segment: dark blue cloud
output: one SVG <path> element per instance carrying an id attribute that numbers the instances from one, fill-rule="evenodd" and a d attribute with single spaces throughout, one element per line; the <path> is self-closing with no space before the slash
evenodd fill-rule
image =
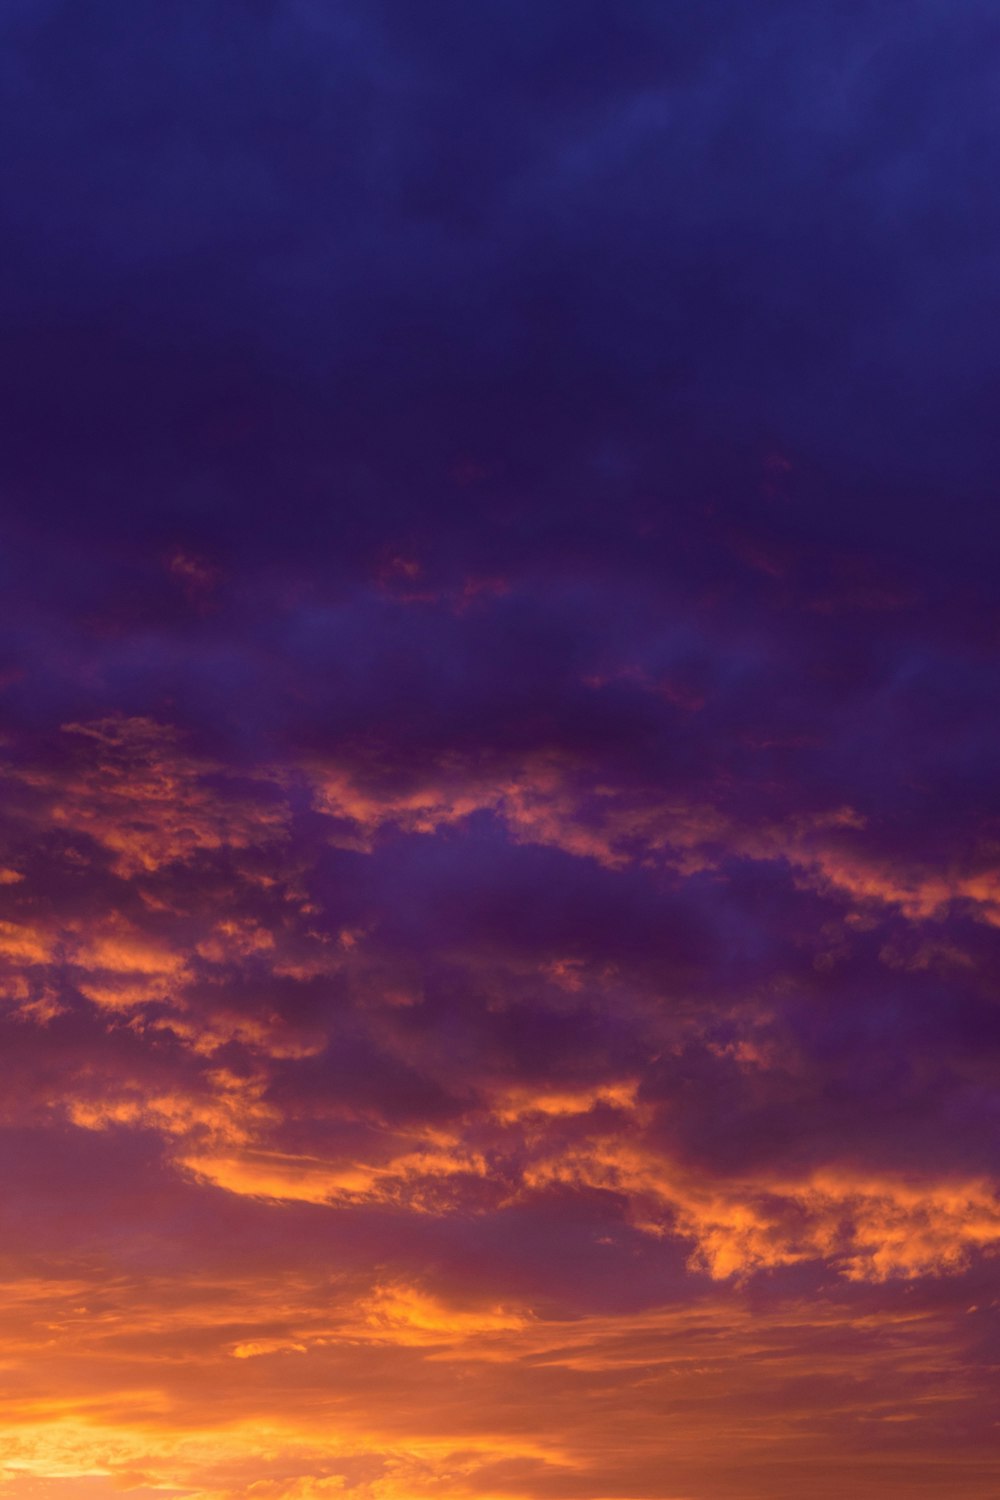
<path id="1" fill-rule="evenodd" d="M 11 519 L 43 513 L 64 532 L 121 534 L 124 550 L 196 540 L 219 551 L 313 559 L 318 545 L 329 569 L 408 531 L 461 553 L 590 548 L 677 567 L 677 536 L 702 531 L 701 499 L 789 542 L 858 547 L 977 572 L 972 543 L 991 538 L 992 430 L 996 138 L 991 88 L 998 29 L 988 6 L 787 5 L 551 5 L 317 6 L 181 3 L 153 17 L 124 4 L 15 6 L 6 13 L 5 296 L 8 330 L 6 472 Z M 778 512 L 760 497 L 760 460 L 775 448 L 788 453 L 798 477 Z M 651 511 L 664 526 L 640 545 L 628 522 Z M 484 477 L 463 489 L 451 476 L 469 460 Z"/>

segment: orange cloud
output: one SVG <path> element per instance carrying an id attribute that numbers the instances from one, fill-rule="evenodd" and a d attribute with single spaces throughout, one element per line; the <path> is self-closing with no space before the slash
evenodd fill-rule
<path id="1" fill-rule="evenodd" d="M 367 1288 L 324 1279 L 211 1283 L 180 1279 L 109 1283 L 96 1266 L 90 1278 L 22 1280 L 3 1286 L 2 1328 L 7 1365 L 22 1381 L 0 1412 L 0 1491 L 10 1500 L 28 1500 L 44 1482 L 58 1500 L 139 1484 L 199 1500 L 238 1500 L 348 1493 L 356 1500 L 570 1497 L 599 1500 L 617 1492 L 644 1500 L 686 1495 L 718 1500 L 797 1500 L 803 1492 L 828 1500 L 850 1493 L 866 1500 L 910 1500 L 914 1465 L 952 1479 L 947 1494 L 971 1500 L 989 1495 L 991 1388 L 962 1365 L 961 1333 L 932 1309 L 840 1307 L 822 1298 L 754 1308 L 733 1290 L 694 1304 L 565 1319 L 489 1303 L 461 1306 L 409 1283 L 377 1281 Z M 968 1424 L 961 1468 L 947 1467 L 958 1396 Z M 58 1371 L 60 1395 L 45 1389 Z"/>
<path id="2" fill-rule="evenodd" d="M 451 1178 L 486 1176 L 486 1166 L 481 1154 L 461 1148 L 451 1151 L 430 1149 L 407 1151 L 384 1162 L 355 1161 L 335 1163 L 320 1158 L 259 1149 L 234 1154 L 194 1153 L 180 1158 L 180 1164 L 197 1179 L 239 1195 L 278 1201 L 329 1204 L 339 1202 L 405 1202 L 412 1212 L 444 1207 L 439 1188 Z"/>
<path id="3" fill-rule="evenodd" d="M 420 1344 L 452 1343 L 458 1340 L 475 1340 L 482 1336 L 519 1332 L 528 1326 L 530 1319 L 525 1313 L 500 1305 L 470 1309 L 451 1306 L 420 1288 L 402 1283 L 392 1283 L 377 1286 L 362 1308 L 366 1326 L 378 1334 L 388 1336 L 393 1343 Z"/>
<path id="4" fill-rule="evenodd" d="M 52 769 L 34 767 L 17 771 L 19 780 L 45 799 L 43 815 L 50 826 L 86 835 L 111 853 L 116 869 L 125 876 L 141 875 L 176 861 L 186 861 L 202 851 L 261 846 L 284 836 L 288 813 L 282 802 L 266 795 L 253 799 L 233 785 L 220 766 L 184 751 L 179 734 L 171 727 L 148 718 L 113 717 L 87 724 L 66 724 L 64 732 L 76 740 L 76 751 L 67 765 Z M 271 791 L 270 781 L 260 782 L 262 794 Z"/>
<path id="5" fill-rule="evenodd" d="M 938 917 L 951 901 L 964 901 L 983 922 L 1000 926 L 1000 870 L 950 871 L 879 857 L 844 844 L 844 832 L 862 836 L 866 822 L 852 807 L 834 807 L 810 815 L 771 820 L 740 816 L 704 800 L 668 799 L 606 784 L 585 766 L 556 755 L 535 756 L 514 771 L 502 771 L 494 781 L 458 764 L 441 764 L 419 784 L 402 793 L 361 784 L 346 768 L 313 768 L 318 808 L 357 825 L 358 848 L 370 848 L 372 835 L 386 825 L 429 835 L 478 811 L 490 811 L 502 818 L 515 841 L 551 846 L 617 870 L 631 864 L 661 863 L 686 875 L 716 867 L 723 858 L 787 861 L 801 882 L 834 891 L 860 903 L 894 907 L 914 922 Z"/>
<path id="6" fill-rule="evenodd" d="M 637 1111 L 636 1098 L 638 1083 L 633 1080 L 597 1084 L 583 1089 L 544 1091 L 522 1087 L 508 1088 L 494 1100 L 490 1111 L 503 1123 L 519 1122 L 537 1117 L 547 1118 L 585 1115 L 601 1104 L 633 1114 Z"/>
<path id="7" fill-rule="evenodd" d="M 703 1180 L 636 1145 L 608 1137 L 531 1166 L 524 1177 L 529 1188 L 561 1181 L 603 1189 L 625 1197 L 637 1227 L 659 1236 L 671 1231 L 695 1242 L 690 1264 L 718 1280 L 822 1258 L 831 1260 L 848 1280 L 872 1282 L 954 1273 L 964 1268 L 976 1251 L 1000 1248 L 1000 1196 L 996 1185 L 985 1181 L 915 1181 L 820 1169 L 800 1179 Z"/>
<path id="8" fill-rule="evenodd" d="M 0 958 L 28 965 L 42 965 L 50 962 L 55 952 L 57 940 L 54 935 L 32 925 L 4 921 L 0 921 Z"/>
<path id="9" fill-rule="evenodd" d="M 280 1118 L 277 1110 L 263 1099 L 264 1079 L 239 1077 L 222 1068 L 205 1074 L 203 1093 L 162 1092 L 134 1086 L 116 1091 L 112 1085 L 91 1096 L 70 1095 L 61 1103 L 71 1123 L 89 1130 L 104 1130 L 115 1124 L 154 1130 L 169 1138 L 192 1137 L 217 1144 L 242 1145 L 258 1137 L 262 1129 L 275 1124 Z"/>

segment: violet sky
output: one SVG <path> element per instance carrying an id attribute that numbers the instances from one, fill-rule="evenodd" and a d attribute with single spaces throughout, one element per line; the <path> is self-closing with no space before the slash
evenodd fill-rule
<path id="1" fill-rule="evenodd" d="M 2 11 L 0 611 L 0 1497 L 25 1500 L 733 1500 L 994 1500 L 1000 1490 L 1000 865 L 997 475 L 1000 471 L 1000 10 L 980 0 L 8 0 Z"/>

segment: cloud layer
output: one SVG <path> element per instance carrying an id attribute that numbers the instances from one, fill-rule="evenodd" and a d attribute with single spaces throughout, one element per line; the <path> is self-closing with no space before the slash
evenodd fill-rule
<path id="1" fill-rule="evenodd" d="M 998 1357 L 1000 849 L 995 585 L 995 17 L 987 5 L 609 4 L 175 3 L 154 17 L 116 0 L 88 8 L 23 0 L 4 15 L 3 318 L 9 334 L 1 523 L 0 1216 L 0 1493 L 12 1500 L 107 1500 L 122 1490 L 212 1500 L 875 1500 L 992 1500 L 1000 1480 L 993 1380 Z"/>

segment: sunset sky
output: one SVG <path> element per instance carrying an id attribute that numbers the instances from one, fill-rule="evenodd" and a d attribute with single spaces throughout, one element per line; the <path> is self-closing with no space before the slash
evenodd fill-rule
<path id="1" fill-rule="evenodd" d="M 996 1500 L 1000 1492 L 1000 344 L 1000 7 L 986 0 L 7 0 L 0 21 L 0 319 L 4 332 L 0 450 L 0 1497 L 4 1500 L 891 1500 Z"/>

